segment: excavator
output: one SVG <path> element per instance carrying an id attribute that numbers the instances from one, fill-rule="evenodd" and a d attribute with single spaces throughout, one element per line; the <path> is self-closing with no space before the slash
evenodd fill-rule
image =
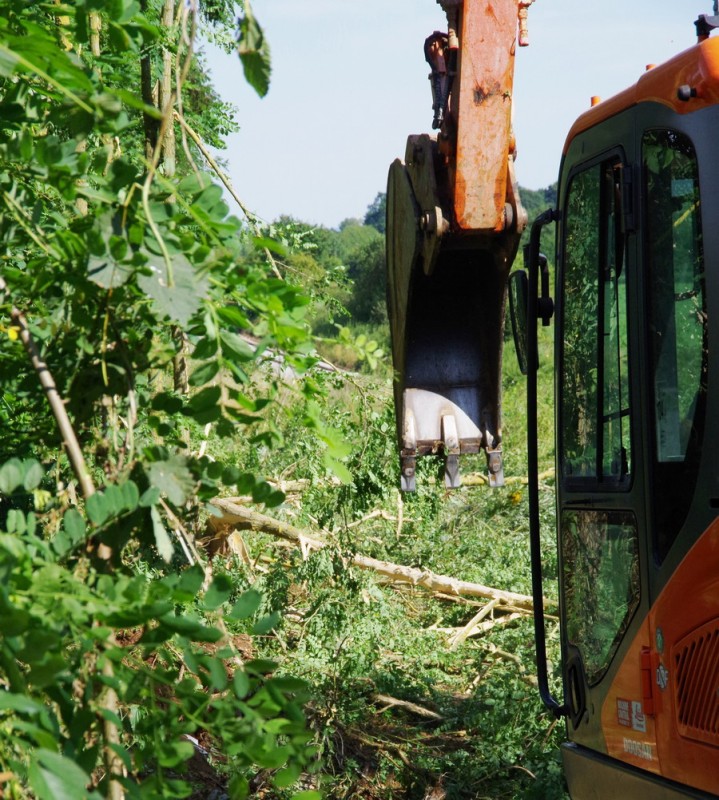
<path id="1" fill-rule="evenodd" d="M 695 20 L 697 42 L 665 63 L 650 68 L 618 95 L 594 104 L 571 125 L 562 151 L 556 204 L 532 221 L 522 269 L 510 273 L 527 220 L 516 183 L 512 109 L 515 48 L 527 44 L 528 0 L 437 0 L 447 17 L 447 31 L 434 31 L 424 44 L 433 98 L 433 133 L 409 136 L 404 157 L 390 166 L 387 193 L 387 277 L 401 489 L 416 489 L 417 459 L 430 454 L 443 459 L 446 486 L 460 485 L 460 456 L 485 452 L 491 486 L 502 486 L 501 367 L 507 297 L 519 363 L 527 378 L 529 513 L 538 684 L 542 702 L 567 725 L 562 757 L 569 791 L 573 800 L 719 798 L 719 446 L 719 415 L 710 411 L 719 380 L 719 255 L 719 151 L 719 34 L 719 10 Z M 556 698 L 547 673 L 537 453 L 537 329 L 554 321 L 556 504 L 562 681 Z M 554 286 L 541 245 L 543 228 L 555 225 Z"/>

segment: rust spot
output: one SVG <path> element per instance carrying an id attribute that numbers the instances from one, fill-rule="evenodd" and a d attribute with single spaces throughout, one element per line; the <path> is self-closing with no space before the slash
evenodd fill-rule
<path id="1" fill-rule="evenodd" d="M 482 87 L 476 86 L 474 92 L 474 103 L 477 105 L 481 105 L 484 101 L 490 94 L 484 91 Z"/>
<path id="2" fill-rule="evenodd" d="M 485 100 L 501 92 L 501 86 L 499 82 L 495 82 L 490 88 L 485 88 L 477 84 L 474 89 L 473 96 L 475 105 L 479 105 L 483 104 Z"/>

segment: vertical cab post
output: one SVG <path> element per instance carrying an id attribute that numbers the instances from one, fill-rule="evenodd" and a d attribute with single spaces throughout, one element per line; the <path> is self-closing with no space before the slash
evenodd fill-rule
<path id="1" fill-rule="evenodd" d="M 538 474 L 538 432 L 537 387 L 538 354 L 537 337 L 537 322 L 541 317 L 543 325 L 548 325 L 553 313 L 553 302 L 549 294 L 549 279 L 546 259 L 540 253 L 540 241 L 542 227 L 558 220 L 558 212 L 551 208 L 537 217 L 532 225 L 529 244 L 525 254 L 528 279 L 526 346 L 527 372 L 527 437 L 529 505 L 532 587 L 538 686 L 541 698 L 547 708 L 557 717 L 567 715 L 566 706 L 554 698 L 549 687 L 546 652 L 546 638 L 543 601 L 543 584 L 541 554 Z"/>

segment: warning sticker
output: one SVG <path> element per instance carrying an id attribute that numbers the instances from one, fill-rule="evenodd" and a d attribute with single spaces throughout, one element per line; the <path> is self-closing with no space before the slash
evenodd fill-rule
<path id="1" fill-rule="evenodd" d="M 639 702 L 633 701 L 631 705 L 632 710 L 631 717 L 631 726 L 633 730 L 640 732 L 646 732 L 646 718 L 643 712 L 642 704 Z"/>
<path id="2" fill-rule="evenodd" d="M 629 700 L 617 698 L 617 720 L 620 725 L 628 727 L 632 727 L 631 714 L 631 707 L 632 705 Z"/>

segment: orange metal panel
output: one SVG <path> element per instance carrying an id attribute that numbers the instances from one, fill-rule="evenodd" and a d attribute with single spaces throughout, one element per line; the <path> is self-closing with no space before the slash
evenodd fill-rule
<path id="1" fill-rule="evenodd" d="M 594 106 L 576 120 L 567 137 L 564 149 L 565 154 L 571 142 L 577 135 L 604 120 L 640 102 L 657 102 L 667 106 L 679 114 L 691 113 L 719 102 L 719 37 L 714 37 L 688 49 L 668 61 L 645 72 L 635 84 L 611 98 Z M 680 86 L 687 86 L 696 91 L 696 96 L 687 101 L 680 100 L 677 93 Z"/>
<path id="2" fill-rule="evenodd" d="M 654 647 L 659 655 L 659 668 L 663 676 L 658 692 L 664 702 L 664 720 L 657 728 L 657 741 L 663 774 L 672 779 L 714 793 L 719 793 L 719 772 L 716 766 L 719 755 L 719 739 L 716 728 L 719 711 L 719 678 L 715 652 L 709 648 L 709 662 L 703 666 L 693 663 L 685 675 L 682 662 L 688 642 L 693 646 L 707 640 L 707 631 L 719 631 L 719 522 L 718 518 L 703 534 L 681 563 L 655 603 L 649 615 Z M 713 719 L 707 730 L 702 731 L 701 720 L 694 719 L 697 705 Z"/>
<path id="3" fill-rule="evenodd" d="M 457 125 L 456 171 L 454 185 L 454 207 L 457 224 L 461 229 L 479 231 L 502 231 L 504 227 L 508 157 L 511 137 L 511 112 L 514 60 L 517 30 L 518 0 L 465 0 L 461 16 L 461 56 L 459 70 L 459 94 L 457 108 L 451 109 Z"/>
<path id="4" fill-rule="evenodd" d="M 643 654 L 649 652 L 650 636 L 648 621 L 645 620 L 630 647 L 628 653 L 616 675 L 602 707 L 602 726 L 608 754 L 625 762 L 655 773 L 660 772 L 655 721 L 649 712 L 655 710 L 647 708 L 646 697 L 651 687 L 646 686 Z"/>
<path id="5" fill-rule="evenodd" d="M 719 772 L 716 767 L 719 756 L 719 622 L 719 518 L 703 534 L 681 563 L 657 599 L 631 645 L 614 679 L 602 708 L 602 727 L 609 755 L 683 784 L 715 794 L 719 793 Z M 632 710 L 635 706 L 644 716 L 638 720 Z"/>

